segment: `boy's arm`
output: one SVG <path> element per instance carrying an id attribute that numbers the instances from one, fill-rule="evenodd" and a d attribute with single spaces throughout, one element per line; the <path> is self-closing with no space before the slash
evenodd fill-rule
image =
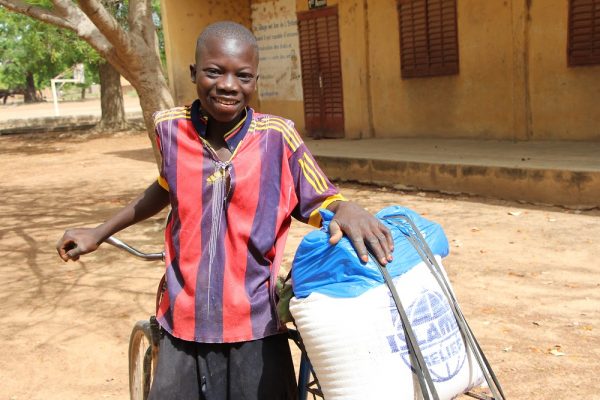
<path id="1" fill-rule="evenodd" d="M 69 260 L 77 261 L 81 255 L 89 253 L 96 250 L 105 239 L 119 231 L 129 226 L 146 219 L 158 213 L 169 204 L 169 193 L 158 182 L 154 182 L 138 197 L 101 225 L 93 228 L 77 228 L 67 230 L 58 242 L 56 246 L 59 255 L 65 262 Z"/>
<path id="2" fill-rule="evenodd" d="M 380 221 L 356 203 L 345 201 L 337 189 L 325 175 L 291 123 L 287 125 L 278 124 L 288 139 L 288 143 L 292 154 L 288 160 L 291 173 L 294 178 L 296 194 L 299 202 L 292 215 L 300 220 L 318 227 L 321 223 L 319 208 L 326 208 L 334 213 L 335 215 L 329 226 L 330 244 L 337 244 L 344 234 L 350 239 L 360 259 L 364 262 L 368 262 L 368 250 L 384 265 L 392 259 L 393 241 L 391 233 Z"/>
<path id="3" fill-rule="evenodd" d="M 345 233 L 352 243 L 360 259 L 364 262 L 368 262 L 368 251 L 370 250 L 380 263 L 385 264 L 392 260 L 393 240 L 391 233 L 381 222 L 363 208 L 354 202 L 346 201 L 336 201 L 327 206 L 327 209 L 331 211 L 335 214 L 329 226 L 330 240 L 330 244 L 336 245 Z"/>

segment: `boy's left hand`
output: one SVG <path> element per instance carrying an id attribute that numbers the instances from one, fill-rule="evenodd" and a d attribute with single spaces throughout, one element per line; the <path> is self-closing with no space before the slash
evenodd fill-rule
<path id="1" fill-rule="evenodd" d="M 337 244 L 344 234 L 347 236 L 353 245 L 361 261 L 368 262 L 368 250 L 384 265 L 392 261 L 393 241 L 390 231 L 375 217 L 357 204 L 349 201 L 341 201 L 333 203 L 327 208 L 335 214 L 329 226 L 330 239 L 329 242 L 333 245 Z"/>

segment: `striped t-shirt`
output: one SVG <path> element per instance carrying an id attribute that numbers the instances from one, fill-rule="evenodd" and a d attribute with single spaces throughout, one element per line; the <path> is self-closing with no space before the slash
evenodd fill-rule
<path id="1" fill-rule="evenodd" d="M 159 181 L 170 193 L 171 211 L 165 234 L 167 291 L 159 307 L 157 317 L 162 327 L 176 337 L 190 341 L 220 343 L 245 341 L 266 337 L 282 330 L 276 312 L 276 279 L 292 217 L 318 227 L 320 223 L 319 209 L 343 198 L 320 169 L 291 122 L 281 117 L 256 113 L 247 107 L 245 119 L 224 137 L 232 155 L 230 160 L 220 160 L 205 138 L 206 119 L 201 116 L 199 100 L 191 105 L 159 112 L 154 115 L 157 141 L 162 157 L 162 165 Z"/>

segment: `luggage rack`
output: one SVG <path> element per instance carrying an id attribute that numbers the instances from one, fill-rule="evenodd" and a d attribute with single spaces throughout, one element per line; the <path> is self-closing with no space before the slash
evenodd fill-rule
<path id="1" fill-rule="evenodd" d="M 465 318 L 443 270 L 438 263 L 422 234 L 412 220 L 406 215 L 400 214 L 383 218 L 387 221 L 395 225 L 413 246 L 436 280 L 449 303 L 466 346 L 470 349 L 482 372 L 492 396 L 484 393 L 477 393 L 471 390 L 464 394 L 480 400 L 506 400 L 499 382 Z M 410 321 L 403 307 L 391 277 L 386 267 L 378 262 L 376 257 L 370 256 L 378 267 L 389 289 L 401 319 L 412 363 L 415 368 L 421 391 L 425 400 L 440 400 L 426 364 L 419 348 L 418 342 L 410 325 Z"/>
<path id="2" fill-rule="evenodd" d="M 310 393 L 313 399 L 319 398 L 324 399 L 324 398 L 320 384 L 308 357 L 307 352 L 301 339 L 299 332 L 295 329 L 288 329 L 289 338 L 295 342 L 295 343 L 301 351 L 301 358 L 298 376 L 298 392 L 300 400 L 308 399 L 308 394 Z"/>

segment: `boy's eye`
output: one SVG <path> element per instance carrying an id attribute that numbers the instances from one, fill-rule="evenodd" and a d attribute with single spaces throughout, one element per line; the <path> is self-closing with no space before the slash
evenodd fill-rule
<path id="1" fill-rule="evenodd" d="M 252 74 L 239 74 L 238 76 L 241 81 L 246 83 L 251 82 L 254 77 Z"/>
<path id="2" fill-rule="evenodd" d="M 219 75 L 219 70 L 213 68 L 209 68 L 204 70 L 205 74 L 209 77 L 215 77 Z"/>

